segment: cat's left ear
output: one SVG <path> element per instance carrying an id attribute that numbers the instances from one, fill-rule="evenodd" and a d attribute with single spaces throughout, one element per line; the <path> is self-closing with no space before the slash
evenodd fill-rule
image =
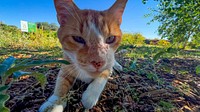
<path id="1" fill-rule="evenodd" d="M 122 20 L 122 16 L 127 2 L 129 0 L 116 0 L 116 1 L 113 5 L 112 7 L 111 7 L 107 10 L 112 19 L 114 19 L 119 23 L 117 24 L 121 24 Z"/>
<path id="2" fill-rule="evenodd" d="M 75 4 L 73 1 L 74 0 L 54 0 L 54 2 L 57 14 L 57 18 L 60 25 L 64 24 L 65 22 L 66 24 L 67 18 L 67 17 L 72 16 L 74 17 L 77 16 L 77 11 L 78 13 L 79 9 Z"/>

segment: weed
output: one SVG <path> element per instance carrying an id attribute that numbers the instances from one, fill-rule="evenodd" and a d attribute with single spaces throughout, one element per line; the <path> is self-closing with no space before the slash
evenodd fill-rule
<path id="1" fill-rule="evenodd" d="M 194 69 L 196 70 L 196 74 L 199 74 L 200 76 L 200 65 L 199 65 Z"/>
<path id="2" fill-rule="evenodd" d="M 171 102 L 167 101 L 169 102 L 161 100 L 158 104 L 159 105 L 155 108 L 155 112 L 170 112 L 176 109 L 175 108 L 175 107 Z"/>

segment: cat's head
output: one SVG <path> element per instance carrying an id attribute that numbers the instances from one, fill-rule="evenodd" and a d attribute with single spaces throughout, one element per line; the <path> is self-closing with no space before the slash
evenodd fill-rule
<path id="1" fill-rule="evenodd" d="M 106 69 L 109 69 L 113 67 L 115 59 L 114 58 L 114 53 L 117 49 L 120 43 L 121 39 L 122 33 L 120 29 L 120 25 L 122 21 L 122 16 L 127 0 L 117 0 L 112 7 L 107 10 L 103 11 L 85 10 L 80 10 L 75 4 L 72 0 L 54 0 L 57 13 L 57 16 L 60 27 L 58 31 L 58 36 L 61 44 L 64 51 L 65 56 L 67 56 L 70 60 L 73 63 L 79 68 L 89 73 L 99 73 Z"/>

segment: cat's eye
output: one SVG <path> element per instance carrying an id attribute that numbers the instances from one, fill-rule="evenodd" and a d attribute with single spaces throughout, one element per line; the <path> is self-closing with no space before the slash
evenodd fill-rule
<path id="1" fill-rule="evenodd" d="M 107 38 L 106 41 L 107 44 L 111 44 L 115 42 L 116 38 L 116 36 L 111 36 Z"/>
<path id="2" fill-rule="evenodd" d="M 86 44 L 85 40 L 83 38 L 79 36 L 72 36 L 73 40 L 77 42 L 77 43 Z"/>

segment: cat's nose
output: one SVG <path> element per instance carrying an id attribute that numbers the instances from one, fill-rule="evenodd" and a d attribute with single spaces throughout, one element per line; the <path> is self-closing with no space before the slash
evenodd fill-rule
<path id="1" fill-rule="evenodd" d="M 91 61 L 91 64 L 97 69 L 101 68 L 104 64 L 106 62 L 102 61 Z"/>

